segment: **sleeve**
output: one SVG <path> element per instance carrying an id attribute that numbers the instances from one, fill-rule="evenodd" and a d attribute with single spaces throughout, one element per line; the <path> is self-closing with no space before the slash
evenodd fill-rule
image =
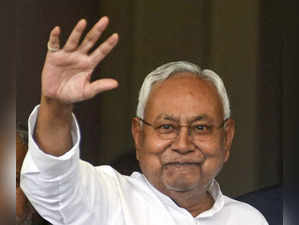
<path id="1" fill-rule="evenodd" d="M 99 167 L 95 167 L 84 161 L 80 160 L 79 151 L 80 134 L 78 124 L 74 116 L 72 129 L 73 147 L 62 156 L 57 157 L 44 153 L 35 142 L 32 136 L 38 113 L 38 105 L 30 115 L 28 123 L 29 131 L 29 142 L 28 151 L 23 163 L 21 175 L 21 187 L 32 204 L 39 214 L 53 224 L 69 225 L 94 224 L 96 220 L 98 224 L 106 224 L 108 218 L 114 208 L 118 206 L 117 188 L 117 181 L 110 175 L 102 171 Z"/>

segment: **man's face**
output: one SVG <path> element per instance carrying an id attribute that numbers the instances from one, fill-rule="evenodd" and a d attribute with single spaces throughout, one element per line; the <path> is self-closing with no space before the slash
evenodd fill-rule
<path id="1" fill-rule="evenodd" d="M 190 191 L 205 191 L 211 181 L 221 169 L 224 162 L 229 158 L 229 152 L 234 132 L 234 123 L 231 119 L 226 122 L 224 128 L 220 126 L 223 122 L 223 109 L 221 101 L 214 86 L 210 82 L 202 80 L 190 73 L 179 73 L 174 76 L 162 82 L 155 84 L 150 95 L 146 106 L 144 120 L 154 126 L 142 125 L 138 119 L 133 119 L 132 130 L 136 146 L 137 155 L 142 171 L 147 178 L 154 186 L 165 194 L 175 191 L 183 192 Z M 157 128 L 162 126 L 168 129 L 169 125 L 179 127 L 177 137 L 168 139 L 160 135 Z M 203 134 L 194 135 L 195 132 L 189 130 L 186 126 L 190 126 L 195 129 L 199 128 L 204 130 L 209 128 L 212 132 L 207 132 Z"/>

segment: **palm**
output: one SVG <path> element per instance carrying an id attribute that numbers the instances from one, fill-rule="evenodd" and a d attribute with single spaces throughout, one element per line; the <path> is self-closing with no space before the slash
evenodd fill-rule
<path id="1" fill-rule="evenodd" d="M 117 35 L 113 35 L 90 54 L 87 53 L 93 46 L 109 22 L 102 19 L 92 29 L 87 35 L 87 36 L 79 46 L 80 37 L 86 25 L 84 22 L 80 21 L 74 29 L 63 49 L 56 52 L 48 52 L 42 74 L 42 92 L 44 96 L 66 103 L 72 103 L 91 98 L 99 92 L 111 89 L 117 86 L 116 81 L 111 79 L 103 79 L 92 82 L 90 82 L 92 73 L 97 64 L 110 52 L 117 42 Z M 55 37 L 55 31 L 53 30 L 50 37 L 50 43 L 57 46 L 57 42 L 59 33 L 57 29 L 56 33 L 57 37 Z"/>
<path id="2" fill-rule="evenodd" d="M 90 83 L 90 76 L 93 71 L 92 67 L 88 61 L 88 58 L 82 55 L 76 55 L 70 54 L 63 52 L 57 52 L 57 55 L 48 55 L 47 57 L 46 64 L 44 65 L 42 81 L 43 92 L 50 97 L 59 99 L 64 102 L 75 102 L 83 100 L 86 98 L 88 90 Z"/>

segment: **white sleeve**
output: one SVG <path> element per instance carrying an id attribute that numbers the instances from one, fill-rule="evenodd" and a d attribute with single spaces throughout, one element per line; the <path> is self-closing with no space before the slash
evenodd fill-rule
<path id="1" fill-rule="evenodd" d="M 76 225 L 95 224 L 95 220 L 99 224 L 106 224 L 107 220 L 112 212 L 109 212 L 118 205 L 117 189 L 112 187 L 117 187 L 117 181 L 111 174 L 103 172 L 99 167 L 95 167 L 79 159 L 79 150 L 80 134 L 78 124 L 74 116 L 73 122 L 72 135 L 74 145 L 70 150 L 60 157 L 55 157 L 51 155 L 44 153 L 35 142 L 32 136 L 38 113 L 38 105 L 30 115 L 28 123 L 29 127 L 29 142 L 28 151 L 22 166 L 21 179 L 21 187 L 28 198 L 39 213 L 46 219 L 53 224 L 67 225 L 76 224 Z"/>

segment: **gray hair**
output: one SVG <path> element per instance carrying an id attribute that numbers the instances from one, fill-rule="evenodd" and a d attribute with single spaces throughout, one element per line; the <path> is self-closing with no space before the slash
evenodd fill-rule
<path id="1" fill-rule="evenodd" d="M 192 63 L 184 61 L 178 61 L 174 62 L 170 62 L 163 65 L 157 68 L 146 76 L 141 88 L 139 94 L 137 109 L 136 113 L 137 117 L 144 119 L 144 113 L 146 104 L 153 85 L 159 81 L 162 81 L 167 79 L 171 76 L 177 73 L 184 72 L 189 72 L 200 77 L 201 79 L 210 81 L 216 88 L 222 102 L 224 115 L 224 120 L 229 118 L 231 114 L 230 105 L 228 95 L 226 89 L 222 80 L 214 71 L 207 69 L 203 70 L 198 66 Z"/>

